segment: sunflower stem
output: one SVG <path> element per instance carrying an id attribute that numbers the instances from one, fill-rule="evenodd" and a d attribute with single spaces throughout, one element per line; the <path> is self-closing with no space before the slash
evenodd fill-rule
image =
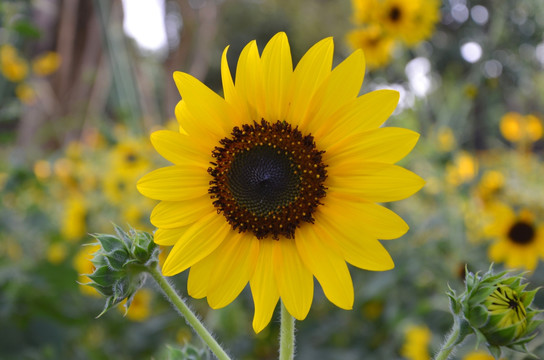
<path id="1" fill-rule="evenodd" d="M 458 343 L 458 340 L 461 334 L 460 323 L 459 319 L 456 317 L 454 317 L 454 323 L 450 332 L 434 359 L 435 360 L 446 360 L 450 358 L 450 356 Z"/>
<path id="2" fill-rule="evenodd" d="M 147 270 L 159 286 L 170 302 L 205 343 L 219 360 L 231 360 L 231 359 L 194 313 L 189 308 L 167 280 L 161 274 L 157 267 L 148 267 Z"/>
<path id="3" fill-rule="evenodd" d="M 280 353 L 279 360 L 294 360 L 295 342 L 295 320 L 287 310 L 281 301 L 281 318 L 280 341 Z"/>

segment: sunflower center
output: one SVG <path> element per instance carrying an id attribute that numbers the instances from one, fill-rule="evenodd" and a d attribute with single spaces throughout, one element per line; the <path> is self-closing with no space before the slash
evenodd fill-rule
<path id="1" fill-rule="evenodd" d="M 532 224 L 523 221 L 519 221 L 514 223 L 510 229 L 508 233 L 508 238 L 515 243 L 523 245 L 531 243 L 534 238 L 535 234 L 535 230 Z"/>
<path id="2" fill-rule="evenodd" d="M 402 13 L 400 9 L 396 6 L 395 6 L 391 8 L 389 12 L 389 17 L 391 21 L 395 22 L 399 20 L 400 20 Z"/>
<path id="3" fill-rule="evenodd" d="M 304 135 L 296 128 L 292 128 L 288 123 L 279 121 L 272 124 L 262 119 L 261 123 L 248 124 L 233 129 L 231 137 L 223 138 L 218 146 L 213 150 L 212 155 L 215 159 L 208 171 L 213 178 L 209 190 L 214 205 L 232 227 L 241 231 L 251 231 L 259 238 L 264 238 L 270 235 L 277 240 L 281 234 L 288 238 L 294 237 L 295 230 L 304 222 L 314 223 L 313 213 L 320 204 L 320 199 L 326 195 L 326 189 L 323 184 L 326 177 L 326 171 L 322 159 L 323 151 L 317 150 L 313 137 L 309 135 Z"/>

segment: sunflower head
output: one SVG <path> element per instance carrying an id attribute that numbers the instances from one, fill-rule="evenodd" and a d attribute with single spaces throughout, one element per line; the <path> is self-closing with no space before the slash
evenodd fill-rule
<path id="1" fill-rule="evenodd" d="M 534 317 L 543 311 L 530 307 L 538 289 L 530 291 L 525 290 L 527 283 L 523 283 L 522 275 L 513 275 L 506 271 L 497 274 L 493 274 L 491 266 L 489 271 L 483 274 L 467 272 L 465 280 L 466 290 L 461 294 L 457 296 L 453 290 L 448 291 L 452 311 L 461 323 L 465 336 L 471 333 L 475 333 L 479 343 L 486 343 L 490 351 L 498 358 L 502 347 L 506 347 L 515 350 L 528 353 L 526 344 L 535 337 L 534 333 L 543 320 L 539 320 Z"/>
<path id="2" fill-rule="evenodd" d="M 368 270 L 388 270 L 394 266 L 391 258 L 378 239 L 398 238 L 409 229 L 395 213 L 376 203 L 400 200 L 409 196 L 421 188 L 424 182 L 420 177 L 395 164 L 411 150 L 417 141 L 419 135 L 406 129 L 381 127 L 398 104 L 398 93 L 390 90 L 380 90 L 359 96 L 365 70 L 365 60 L 361 50 L 356 51 L 333 69 L 333 39 L 328 37 L 314 45 L 294 68 L 286 33 L 277 33 L 260 52 L 254 40 L 241 51 L 233 80 L 227 60 L 227 47 L 223 54 L 221 68 L 224 98 L 218 95 L 189 74 L 175 72 L 174 78 L 182 99 L 175 108 L 180 131 L 156 131 L 151 136 L 151 141 L 158 152 L 174 165 L 152 171 L 139 180 L 138 189 L 143 195 L 160 201 L 151 214 L 151 223 L 158 228 L 153 239 L 158 245 L 173 246 L 162 267 L 163 275 L 171 276 L 190 268 L 187 293 L 196 298 L 206 297 L 211 308 L 221 308 L 233 301 L 249 282 L 255 306 L 254 328 L 257 333 L 268 324 L 280 297 L 291 315 L 300 320 L 306 317 L 313 299 L 314 277 L 321 283 L 325 294 L 333 303 L 344 309 L 352 309 L 355 293 L 347 263 Z"/>

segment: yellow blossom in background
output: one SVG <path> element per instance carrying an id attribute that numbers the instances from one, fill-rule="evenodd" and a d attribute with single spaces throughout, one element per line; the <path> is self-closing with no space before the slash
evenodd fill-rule
<path id="1" fill-rule="evenodd" d="M 351 0 L 352 4 L 353 12 L 352 21 L 357 25 L 362 25 L 367 23 L 371 21 L 374 15 L 374 11 L 377 5 L 379 0 Z"/>
<path id="2" fill-rule="evenodd" d="M 486 203 L 493 200 L 496 194 L 500 192 L 503 188 L 505 184 L 505 177 L 503 173 L 499 171 L 495 170 L 489 170 L 483 174 L 477 187 L 477 196 Z"/>
<path id="3" fill-rule="evenodd" d="M 34 163 L 34 168 L 33 166 L 34 173 L 37 178 L 42 180 L 50 177 L 52 173 L 51 165 L 49 161 L 45 160 L 39 160 Z"/>
<path id="4" fill-rule="evenodd" d="M 537 222 L 536 214 L 526 209 L 516 212 L 506 204 L 496 203 L 488 206 L 487 211 L 492 220 L 486 228 L 486 235 L 494 240 L 488 249 L 488 255 L 491 261 L 501 263 L 505 263 L 506 267 L 513 269 L 526 269 L 531 271 L 536 268 L 540 259 L 544 259 L 544 226 L 542 222 Z"/>
<path id="5" fill-rule="evenodd" d="M 219 96 L 189 74 L 176 72 L 174 78 L 182 99 L 176 108 L 176 117 L 187 134 L 165 130 L 153 133 L 151 139 L 156 150 L 175 165 L 156 169 L 139 180 L 138 189 L 144 196 L 161 201 L 151 212 L 151 223 L 158 228 L 153 238 L 158 245 L 173 246 L 162 268 L 163 275 L 171 276 L 189 269 L 188 293 L 195 298 L 206 298 L 212 309 L 221 308 L 232 302 L 249 282 L 255 306 L 253 330 L 259 332 L 267 326 L 280 298 L 287 311 L 298 320 L 306 318 L 312 304 L 315 275 L 330 302 L 344 309 L 352 309 L 354 290 L 347 263 L 363 269 L 379 271 L 391 269 L 394 264 L 388 252 L 377 239 L 400 238 L 408 229 L 406 223 L 393 212 L 378 204 L 403 199 L 418 191 L 425 182 L 418 176 L 394 163 L 408 155 L 420 136 L 406 129 L 381 127 L 397 106 L 399 95 L 393 90 L 378 90 L 359 96 L 364 74 L 365 62 L 362 50 L 355 52 L 332 70 L 333 40 L 327 37 L 312 47 L 293 70 L 290 48 L 286 33 L 278 33 L 268 43 L 260 55 L 255 41 L 250 42 L 241 52 L 234 81 L 227 62 L 227 48 L 223 53 L 221 69 L 225 98 Z"/>
<path id="6" fill-rule="evenodd" d="M 447 165 L 446 170 L 446 179 L 448 183 L 454 186 L 458 186 L 464 183 L 470 182 L 474 179 L 478 172 L 479 165 L 477 159 L 471 154 L 465 151 L 460 151 L 455 157 L 453 163 Z"/>
<path id="7" fill-rule="evenodd" d="M 36 100 L 36 93 L 32 86 L 29 86 L 31 85 L 24 83 L 23 83 L 16 85 L 15 92 L 16 95 L 22 103 L 29 105 L 33 104 Z"/>
<path id="8" fill-rule="evenodd" d="M 412 326 L 407 329 L 406 334 L 405 340 L 404 344 L 401 349 L 401 354 L 405 359 L 412 360 L 430 360 L 429 346 L 431 339 L 432 335 L 430 330 L 425 326 Z"/>
<path id="9" fill-rule="evenodd" d="M 473 351 L 463 356 L 462 360 L 495 360 L 495 357 L 488 353 L 488 352 L 481 350 L 476 350 L 478 351 Z M 501 358 L 501 360 L 506 360 L 503 358 Z"/>
<path id="10" fill-rule="evenodd" d="M 65 201 L 64 210 L 61 227 L 61 233 L 64 238 L 70 241 L 74 241 L 78 240 L 86 234 L 86 222 L 87 208 L 84 197 L 80 194 L 73 194 Z"/>
<path id="11" fill-rule="evenodd" d="M 529 143 L 537 141 L 542 137 L 543 131 L 541 119 L 534 115 L 528 115 L 524 116 L 521 114 L 514 112 L 504 114 L 500 121 L 500 131 L 504 138 L 511 142 L 522 142 Z"/>
<path id="12" fill-rule="evenodd" d="M 377 13 L 376 21 L 384 27 L 385 31 L 394 36 L 400 37 L 405 32 L 411 30 L 412 22 L 421 0 L 414 0 L 410 1 L 402 0 L 382 0 L 378 2 L 378 6 L 375 10 Z"/>
<path id="13" fill-rule="evenodd" d="M 400 33 L 400 36 L 407 46 L 413 46 L 426 39 L 431 37 L 435 29 L 436 24 L 440 19 L 440 0 L 419 0 L 417 1 L 406 1 L 406 3 L 416 3 L 417 5 L 415 9 L 410 12 L 411 16 L 405 30 Z"/>
<path id="14" fill-rule="evenodd" d="M 371 25 L 364 28 L 355 29 L 349 32 L 346 37 L 347 41 L 353 49 L 362 49 L 366 55 L 366 65 L 370 68 L 378 68 L 386 65 L 390 62 L 394 46 L 394 39 L 386 34 L 380 26 L 376 25 Z"/>
<path id="15" fill-rule="evenodd" d="M 441 151 L 446 152 L 450 152 L 455 148 L 456 144 L 456 140 L 453 132 L 451 128 L 449 127 L 440 127 L 437 133 L 438 146 Z"/>
<path id="16" fill-rule="evenodd" d="M 35 74 L 39 76 L 47 76 L 57 71 L 61 63 L 61 58 L 59 54 L 52 51 L 50 51 L 40 55 L 32 61 L 32 69 Z"/>
<path id="17" fill-rule="evenodd" d="M 3 76 L 8 80 L 15 83 L 23 81 L 26 77 L 28 73 L 28 65 L 25 60 L 17 57 L 17 58 L 10 59 L 6 61 L 2 61 L 0 64 L 0 70 Z"/>
<path id="18" fill-rule="evenodd" d="M 115 171 L 139 176 L 148 169 L 150 165 L 149 160 L 150 147 L 145 145 L 149 142 L 147 140 L 132 138 L 121 139 L 121 141 L 115 145 L 111 152 L 111 166 Z"/>
<path id="19" fill-rule="evenodd" d="M 131 320 L 140 322 L 144 321 L 149 318 L 151 311 L 151 302 L 153 298 L 153 292 L 145 288 L 141 288 L 143 289 L 138 290 L 132 300 L 130 306 L 127 311 L 125 307 L 126 303 L 126 299 L 117 307 L 121 312 L 126 313 L 126 317 Z"/>
<path id="20" fill-rule="evenodd" d="M 90 282 L 90 278 L 86 277 L 94 272 L 95 268 L 91 261 L 94 253 L 100 249 L 100 245 L 83 245 L 75 256 L 74 255 L 73 264 L 74 268 L 78 274 L 78 283 L 80 283 L 79 287 L 82 293 L 89 296 L 98 297 L 102 296 L 96 289 L 90 286 L 84 284 Z"/>
<path id="21" fill-rule="evenodd" d="M 54 242 L 48 246 L 47 253 L 47 259 L 50 263 L 55 264 L 60 264 L 66 258 L 68 251 L 68 250 L 65 243 L 59 242 Z"/>

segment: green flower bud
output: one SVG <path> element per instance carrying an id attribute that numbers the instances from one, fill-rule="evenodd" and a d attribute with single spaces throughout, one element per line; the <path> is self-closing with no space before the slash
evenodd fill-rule
<path id="1" fill-rule="evenodd" d="M 101 247 L 94 255 L 92 262 L 95 267 L 94 272 L 88 276 L 90 282 L 86 284 L 93 287 L 106 297 L 106 304 L 100 316 L 127 298 L 126 307 L 127 311 L 134 296 L 144 283 L 147 268 L 158 266 L 158 247 L 153 241 L 153 236 L 147 233 L 130 229 L 128 233 L 114 224 L 116 235 L 104 234 L 97 234 L 93 236 Z"/>
<path id="2" fill-rule="evenodd" d="M 491 268 L 484 274 L 466 272 L 465 282 L 466 288 L 464 292 L 458 296 L 450 289 L 448 293 L 452 310 L 459 321 L 468 324 L 470 329 L 464 336 L 472 333 L 476 334 L 478 342 L 486 343 L 489 349 L 496 357 L 500 356 L 501 346 L 527 353 L 526 344 L 534 338 L 536 328 L 544 321 L 535 319 L 536 315 L 543 311 L 530 307 L 538 289 L 531 291 L 525 291 L 527 284 L 522 284 L 522 275 L 513 276 L 507 271 L 495 275 Z"/>

